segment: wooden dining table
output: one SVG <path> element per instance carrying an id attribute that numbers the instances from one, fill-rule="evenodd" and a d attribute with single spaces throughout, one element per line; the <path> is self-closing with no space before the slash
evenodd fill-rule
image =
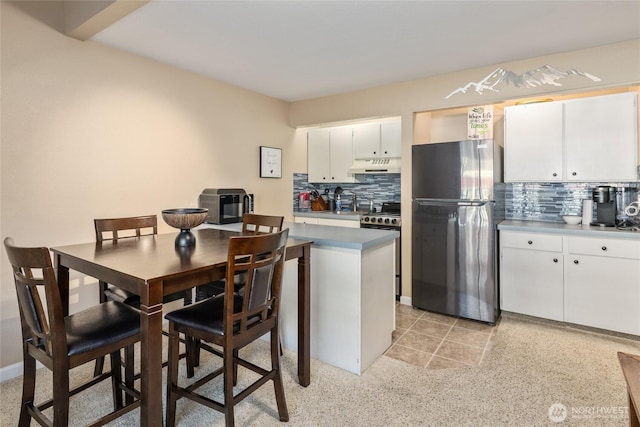
<path id="1" fill-rule="evenodd" d="M 162 351 L 163 295 L 189 289 L 225 277 L 229 238 L 241 233 L 214 229 L 192 230 L 197 241 L 192 247 L 175 247 L 176 233 L 162 234 L 72 245 L 51 248 L 57 269 L 58 281 L 65 314 L 69 314 L 69 285 L 70 269 L 114 285 L 140 296 L 141 346 L 141 380 L 140 387 L 141 397 L 140 426 L 163 426 L 162 377 Z M 298 259 L 298 378 L 301 385 L 307 387 L 310 383 L 310 251 L 312 241 L 308 240 L 288 239 L 285 260 Z"/>

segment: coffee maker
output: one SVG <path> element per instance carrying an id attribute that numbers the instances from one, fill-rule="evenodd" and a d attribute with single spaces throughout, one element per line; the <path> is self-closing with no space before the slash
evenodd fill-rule
<path id="1" fill-rule="evenodd" d="M 595 220 L 590 224 L 603 227 L 616 227 L 616 188 L 611 186 L 598 186 L 593 191 L 593 200 L 596 204 L 596 216 Z"/>

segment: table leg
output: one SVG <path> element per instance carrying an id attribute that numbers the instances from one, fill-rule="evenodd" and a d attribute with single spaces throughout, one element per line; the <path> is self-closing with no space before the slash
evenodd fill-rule
<path id="1" fill-rule="evenodd" d="M 140 312 L 141 328 L 141 405 L 140 422 L 141 426 L 163 426 L 162 399 L 163 386 L 162 381 L 162 282 L 148 283 L 146 290 L 142 291 Z"/>
<path id="2" fill-rule="evenodd" d="M 60 256 L 56 254 L 55 259 L 55 264 L 57 268 L 57 277 L 58 287 L 60 295 L 63 311 L 64 316 L 69 316 L 69 268 L 65 266 L 61 265 Z"/>
<path id="3" fill-rule="evenodd" d="M 303 252 L 302 256 L 298 258 L 298 371 L 299 383 L 306 388 L 310 383 L 310 245 L 303 246 Z"/>

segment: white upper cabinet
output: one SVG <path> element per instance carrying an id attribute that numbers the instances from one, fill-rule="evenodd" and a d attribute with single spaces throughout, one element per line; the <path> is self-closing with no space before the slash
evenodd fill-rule
<path id="1" fill-rule="evenodd" d="M 637 181 L 637 155 L 638 144 L 637 121 L 637 93 L 622 93 L 617 94 L 555 102 L 522 105 L 505 108 L 505 182 L 576 182 Z"/>
<path id="2" fill-rule="evenodd" d="M 360 159 L 391 158 L 397 158 L 401 157 L 401 124 L 400 120 L 395 120 L 378 123 L 368 123 L 353 126 L 354 159 Z"/>
<path id="3" fill-rule="evenodd" d="M 564 137 L 567 175 L 565 180 L 572 181 L 635 181 L 637 177 L 637 93 L 623 93 L 618 94 L 571 100 L 564 103 L 565 130 Z"/>
<path id="4" fill-rule="evenodd" d="M 367 123 L 353 126 L 354 159 L 368 159 L 375 158 L 380 156 L 380 146 L 381 136 L 379 123 Z"/>
<path id="5" fill-rule="evenodd" d="M 563 107 L 561 102 L 520 105 L 505 108 L 505 142 L 504 157 L 505 181 L 526 181 L 539 182 L 562 181 L 562 171 L 563 147 L 562 143 L 563 131 Z"/>
<path id="6" fill-rule="evenodd" d="M 348 169 L 350 168 L 353 162 L 353 153 L 352 128 L 347 126 L 339 127 L 309 130 L 308 135 L 308 181 L 315 183 L 345 183 L 356 182 L 354 177 L 347 174 Z"/>
<path id="7" fill-rule="evenodd" d="M 394 120 L 381 123 L 381 155 L 385 157 L 401 158 L 401 120 Z"/>

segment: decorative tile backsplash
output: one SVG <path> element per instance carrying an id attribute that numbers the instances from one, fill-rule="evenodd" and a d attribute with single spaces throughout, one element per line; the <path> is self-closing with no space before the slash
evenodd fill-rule
<path id="1" fill-rule="evenodd" d="M 599 185 L 611 185 L 619 188 L 623 187 L 628 190 L 640 190 L 640 182 L 636 183 L 505 183 L 505 218 L 508 219 L 556 222 L 563 222 L 562 215 L 582 215 L 582 199 L 592 199 L 592 190 Z"/>
<path id="2" fill-rule="evenodd" d="M 308 183 L 308 175 L 305 173 L 293 173 L 293 206 L 295 211 L 299 210 L 299 201 L 298 196 L 301 191 L 306 191 L 317 190 L 320 194 L 324 194 L 325 189 L 329 189 L 330 196 L 333 197 L 335 187 L 340 186 L 343 190 L 343 207 L 351 209 L 351 196 L 355 193 L 358 199 L 358 203 L 361 209 L 367 209 L 369 200 L 373 198 L 374 206 L 378 212 L 383 202 L 401 202 L 400 187 L 400 174 L 374 174 L 362 175 L 359 183 L 322 184 Z"/>
<path id="3" fill-rule="evenodd" d="M 633 183 L 501 183 L 496 186 L 496 200 L 501 201 L 496 206 L 496 220 L 507 219 L 541 221 L 563 223 L 562 215 L 582 215 L 582 199 L 592 199 L 592 190 L 599 185 L 607 185 L 624 188 L 628 191 L 640 193 L 640 182 Z M 369 198 L 373 199 L 375 209 L 379 211 L 383 202 L 401 202 L 400 187 L 400 174 L 373 174 L 362 176 L 362 182 L 356 183 L 343 183 L 338 185 L 343 189 L 343 204 L 345 208 L 351 209 L 351 197 L 353 193 L 357 194 L 360 208 L 367 209 Z M 299 192 L 316 190 L 322 195 L 327 187 L 332 198 L 337 184 L 326 185 L 311 183 L 307 183 L 308 175 L 304 173 L 293 173 L 293 206 L 295 211 L 299 210 Z"/>

